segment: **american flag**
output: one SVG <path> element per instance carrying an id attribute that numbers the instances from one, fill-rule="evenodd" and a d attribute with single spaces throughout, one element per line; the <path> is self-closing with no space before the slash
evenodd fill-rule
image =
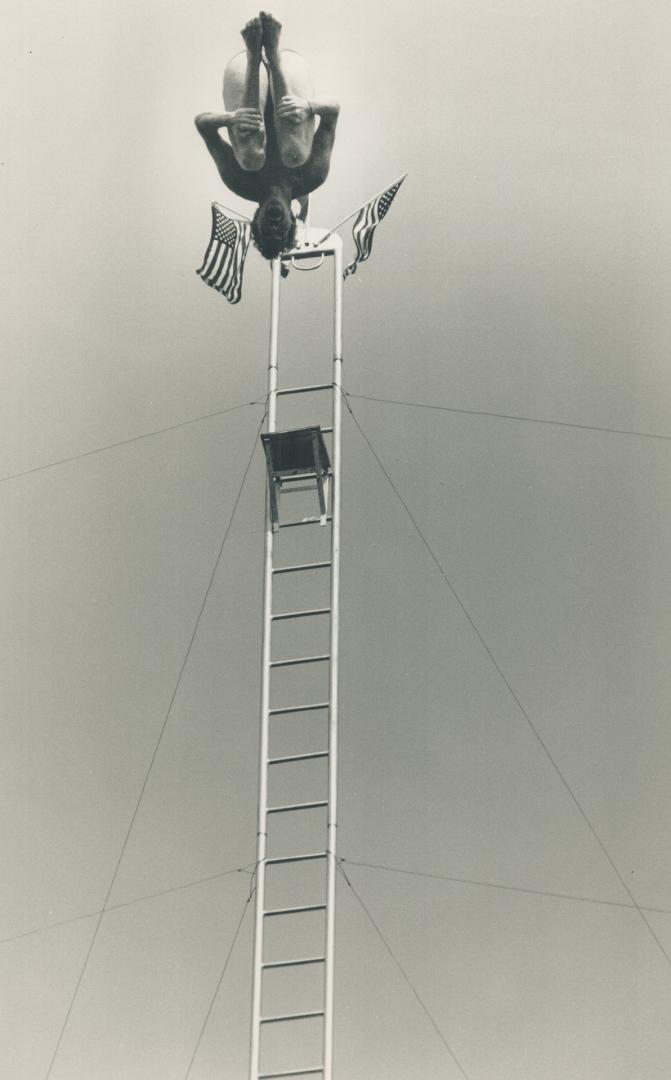
<path id="1" fill-rule="evenodd" d="M 385 216 L 393 200 L 405 177 L 404 175 L 381 194 L 376 196 L 362 207 L 353 226 L 353 236 L 357 251 L 354 259 L 346 268 L 343 274 L 344 278 L 356 272 L 358 264 L 368 259 L 371 253 L 374 233 L 377 226 Z"/>
<path id="2" fill-rule="evenodd" d="M 232 303 L 238 303 L 241 297 L 242 279 L 245 259 L 251 236 L 251 223 L 230 218 L 223 213 L 217 204 L 212 203 L 212 226 L 210 240 L 204 256 L 202 266 L 196 271 L 206 283 L 221 293 Z"/>

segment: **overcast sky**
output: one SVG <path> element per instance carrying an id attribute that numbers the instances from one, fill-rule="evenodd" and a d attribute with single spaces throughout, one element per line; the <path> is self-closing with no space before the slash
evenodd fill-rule
<path id="1" fill-rule="evenodd" d="M 345 286 L 345 384 L 355 416 L 397 489 L 396 495 L 348 414 L 344 424 L 340 849 L 349 878 L 432 1018 L 430 1022 L 351 889 L 338 884 L 335 1077 L 349 1080 L 668 1080 L 671 1063 L 670 689 L 671 379 L 669 361 L 671 241 L 671 13 L 663 0 L 462 0 L 347 4 L 282 0 L 272 9 L 285 25 L 285 43 L 310 59 L 319 92 L 343 105 L 330 178 L 313 199 L 313 223 L 329 226 L 407 169 L 410 175 L 376 237 L 372 259 Z M 166 728 L 54 1063 L 50 1080 L 184 1080 L 197 1046 L 189 1080 L 244 1080 L 247 1066 L 252 920 L 248 911 L 201 1040 L 200 1033 L 249 890 L 255 847 L 264 471 L 257 447 L 183 673 L 178 679 L 261 420 L 265 381 L 270 272 L 256 251 L 248 256 L 242 303 L 233 308 L 195 276 L 209 235 L 211 199 L 250 210 L 224 189 L 191 121 L 196 112 L 219 109 L 222 71 L 253 8 L 242 4 L 27 0 L 16 7 L 2 49 L 3 339 L 0 405 L 3 631 L 0 1077 L 45 1080 L 161 729 Z M 285 282 L 282 333 L 285 380 L 329 378 L 329 275 L 322 271 Z"/>

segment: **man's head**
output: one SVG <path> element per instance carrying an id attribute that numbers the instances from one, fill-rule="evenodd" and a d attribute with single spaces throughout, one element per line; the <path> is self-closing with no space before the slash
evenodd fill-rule
<path id="1" fill-rule="evenodd" d="M 272 259 L 278 256 L 282 251 L 290 249 L 295 244 L 296 228 L 296 219 L 291 209 L 290 201 L 274 194 L 269 196 L 261 203 L 252 220 L 252 236 L 255 245 L 265 258 Z"/>

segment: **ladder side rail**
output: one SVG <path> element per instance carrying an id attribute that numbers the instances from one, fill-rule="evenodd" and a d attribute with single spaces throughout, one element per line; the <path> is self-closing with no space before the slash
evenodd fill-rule
<path id="1" fill-rule="evenodd" d="M 333 266 L 334 278 L 333 301 L 333 358 L 332 435 L 331 536 L 330 631 L 329 707 L 327 849 L 325 973 L 323 1075 L 325 1080 L 332 1080 L 333 1070 L 334 961 L 335 953 L 335 921 L 337 818 L 339 620 L 340 562 L 341 445 L 342 395 L 342 242 L 336 235 L 333 239 Z"/>
<path id="2" fill-rule="evenodd" d="M 258 819 L 251 1041 L 249 1080 L 259 1080 L 261 1073 L 261 1031 L 270 1018 L 262 1016 L 265 917 L 291 911 L 322 909 L 325 914 L 324 980 L 323 1019 L 323 1066 L 313 1070 L 323 1074 L 323 1080 L 332 1080 L 333 1040 L 333 991 L 334 981 L 337 785 L 338 625 L 340 530 L 340 483 L 342 352 L 342 245 L 339 237 L 333 236 L 324 253 L 334 256 L 333 326 L 333 384 L 317 384 L 314 389 L 332 389 L 332 426 L 321 429 L 333 433 L 331 511 L 325 520 L 331 523 L 330 594 L 329 701 L 310 708 L 329 708 L 328 756 L 327 807 L 326 892 L 324 904 L 268 911 L 265 907 L 266 866 L 272 861 L 267 858 L 267 816 L 275 810 L 268 806 L 269 752 L 269 721 L 275 713 L 302 710 L 270 707 L 270 679 L 272 667 L 271 640 L 273 617 L 273 555 L 274 537 L 270 491 L 266 493 L 264 564 Z M 278 352 L 280 309 L 281 257 L 272 262 L 271 316 L 268 371 L 267 432 L 277 431 L 277 399 L 283 392 L 278 386 Z M 323 510 L 321 516 L 285 524 L 324 523 Z M 315 568 L 330 564 L 314 563 Z M 298 565 L 285 570 L 303 569 Z M 296 392 L 293 387 L 284 393 Z"/>
<path id="3" fill-rule="evenodd" d="M 273 528 L 269 490 L 265 502 L 265 525 L 261 683 L 257 848 L 255 918 L 250 1062 L 249 1080 L 258 1080 L 260 1069 L 261 1006 L 262 995 L 266 852 L 267 848 L 267 818 L 270 694 L 273 562 Z M 276 258 L 272 264 L 271 301 L 271 317 L 268 372 L 267 432 L 276 430 L 281 259 Z"/>

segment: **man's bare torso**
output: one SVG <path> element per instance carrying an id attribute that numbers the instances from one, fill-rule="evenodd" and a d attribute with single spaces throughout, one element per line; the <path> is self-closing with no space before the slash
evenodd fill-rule
<path id="1" fill-rule="evenodd" d="M 252 171 L 244 169 L 240 166 L 233 152 L 223 154 L 220 160 L 214 157 L 222 179 L 237 196 L 259 203 L 263 201 L 272 187 L 279 184 L 286 189 L 290 198 L 300 198 L 314 190 L 324 182 L 328 174 L 329 160 L 324 153 L 323 141 L 316 133 L 309 158 L 305 163 L 294 168 L 287 167 L 281 160 L 274 121 L 272 97 L 268 95 L 264 113 L 264 121 L 266 133 L 265 162 L 259 170 Z"/>

